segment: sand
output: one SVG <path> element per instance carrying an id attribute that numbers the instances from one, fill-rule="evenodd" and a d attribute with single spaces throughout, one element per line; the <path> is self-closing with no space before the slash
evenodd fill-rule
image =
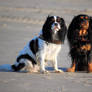
<path id="1" fill-rule="evenodd" d="M 5 64 L 13 64 L 19 51 L 24 47 L 26 43 L 39 33 L 45 20 L 48 15 L 57 15 L 63 17 L 65 20 L 68 28 L 69 23 L 71 22 L 72 18 L 78 14 L 83 13 L 90 15 L 92 15 L 92 0 L 0 0 L 0 65 Z M 62 73 L 52 73 L 52 72 L 48 74 L 32 73 L 9 72 L 5 71 L 0 71 L 0 92 L 92 92 L 92 74 L 90 73 L 81 73 L 83 72 L 69 73 L 66 72 Z M 60 69 L 66 70 L 66 68 L 70 67 L 71 63 L 71 60 L 68 53 L 69 53 L 69 49 L 67 41 L 67 39 L 66 38 L 64 45 L 62 45 L 62 49 L 58 56 L 58 64 Z M 48 68 L 51 72 L 52 71 L 52 67 L 50 64 Z"/>

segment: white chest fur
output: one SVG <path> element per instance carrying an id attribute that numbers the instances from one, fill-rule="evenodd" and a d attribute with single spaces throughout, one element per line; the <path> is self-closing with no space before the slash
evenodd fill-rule
<path id="1" fill-rule="evenodd" d="M 49 43 L 46 47 L 45 50 L 46 50 L 45 55 L 45 59 L 48 60 L 53 60 L 53 58 L 57 57 L 59 50 L 60 52 L 61 45 L 58 45 Z"/>
<path id="2" fill-rule="evenodd" d="M 37 58 L 43 57 L 45 59 L 43 60 L 49 61 L 47 60 L 53 61 L 54 58 L 56 58 L 61 48 L 61 45 L 59 44 L 46 43 L 44 40 L 39 39 L 39 51 L 36 56 L 37 56 Z"/>

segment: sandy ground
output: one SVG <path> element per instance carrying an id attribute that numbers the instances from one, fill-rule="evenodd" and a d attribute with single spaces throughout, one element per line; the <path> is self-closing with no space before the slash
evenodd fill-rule
<path id="1" fill-rule="evenodd" d="M 67 26 L 68 26 L 73 17 L 77 15 L 78 14 L 83 13 L 87 14 L 92 15 L 92 0 L 0 0 L 0 65 L 3 64 L 13 64 L 19 51 L 23 48 L 26 43 L 39 33 L 45 20 L 48 15 L 56 15 L 61 16 L 65 19 Z M 5 72 L 1 71 L 0 74 L 0 92 L 92 92 L 92 74 L 86 73 L 63 73 L 57 74 L 59 73 L 41 74 L 36 74 L 11 72 Z M 68 48 L 67 39 L 62 47 L 62 49 L 58 57 L 59 67 L 64 70 L 69 67 L 70 67 L 71 63 L 71 61 L 68 52 L 69 52 Z M 48 67 L 50 67 L 49 71 L 51 68 L 51 66 Z"/>

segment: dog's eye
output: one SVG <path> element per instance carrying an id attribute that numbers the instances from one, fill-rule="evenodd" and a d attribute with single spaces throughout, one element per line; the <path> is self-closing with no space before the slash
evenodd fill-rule
<path id="1" fill-rule="evenodd" d="M 84 19 L 84 17 L 82 16 L 79 18 Z"/>
<path id="2" fill-rule="evenodd" d="M 58 20 L 56 21 L 60 23 L 62 21 L 60 19 L 56 19 Z"/>
<path id="3" fill-rule="evenodd" d="M 53 18 L 52 21 L 53 22 L 56 20 Z"/>
<path id="4" fill-rule="evenodd" d="M 85 18 L 86 19 L 88 20 L 88 17 L 86 15 Z"/>

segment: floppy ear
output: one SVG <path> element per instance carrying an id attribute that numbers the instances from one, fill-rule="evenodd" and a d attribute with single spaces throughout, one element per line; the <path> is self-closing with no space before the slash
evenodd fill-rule
<path id="1" fill-rule="evenodd" d="M 89 30 L 89 36 L 88 34 L 89 38 L 89 39 L 92 45 L 92 17 L 90 15 L 89 23 L 89 27 L 88 32 Z"/>
<path id="2" fill-rule="evenodd" d="M 48 24 L 49 20 L 49 19 L 51 16 L 52 15 L 48 15 L 43 26 Z"/>
<path id="3" fill-rule="evenodd" d="M 75 15 L 71 22 L 68 28 L 68 32 L 67 35 L 68 41 L 72 43 L 72 40 L 74 36 L 73 33 L 74 35 L 74 30 L 75 30 L 78 24 L 77 23 L 78 17 L 76 16 Z"/>
<path id="4" fill-rule="evenodd" d="M 92 16 L 90 16 L 90 26 L 92 30 Z"/>
<path id="5" fill-rule="evenodd" d="M 71 22 L 68 28 L 68 30 L 74 30 L 76 26 L 77 22 L 77 18 L 79 17 L 75 16 L 74 17 Z"/>
<path id="6" fill-rule="evenodd" d="M 59 38 L 60 39 L 62 43 L 64 43 L 65 37 L 67 33 L 67 27 L 63 18 L 61 18 L 62 23 L 61 24 L 61 31 L 58 32 Z"/>
<path id="7" fill-rule="evenodd" d="M 51 41 L 51 34 L 50 25 L 48 24 L 49 22 L 49 16 L 48 16 L 44 24 L 42 29 L 42 33 L 44 40 L 49 41 Z"/>

